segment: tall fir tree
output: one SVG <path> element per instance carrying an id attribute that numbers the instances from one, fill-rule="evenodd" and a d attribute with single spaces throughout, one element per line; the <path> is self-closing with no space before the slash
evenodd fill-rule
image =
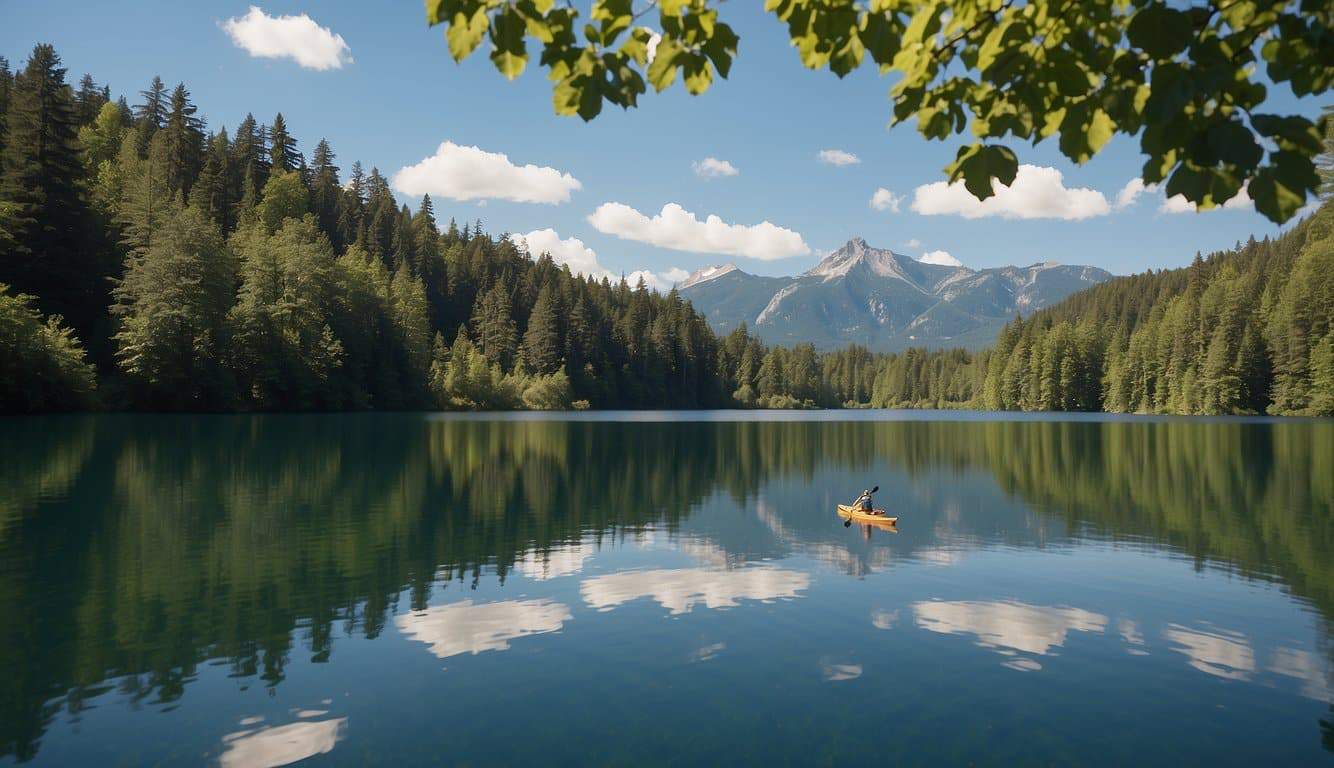
<path id="1" fill-rule="evenodd" d="M 63 314 L 85 339 L 97 317 L 104 315 L 106 266 L 93 238 L 89 236 L 91 221 L 82 190 L 83 169 L 77 137 L 77 121 L 71 91 L 65 81 L 65 70 L 52 45 L 36 45 L 23 71 L 16 76 L 7 113 L 3 166 L 0 170 L 0 230 L 7 234 L 0 243 L 0 280 L 21 292 L 34 294 L 42 312 Z"/>
<path id="2" fill-rule="evenodd" d="M 525 364 L 530 372 L 545 375 L 553 372 L 561 365 L 563 348 L 560 323 L 561 313 L 558 295 L 551 284 L 547 284 L 539 291 L 537 300 L 529 317 L 528 324 L 523 337 L 522 356 Z"/>
<path id="3" fill-rule="evenodd" d="M 296 141 L 289 132 L 282 114 L 278 113 L 268 131 L 270 154 L 270 164 L 274 171 L 296 171 L 301 167 L 304 161 L 296 146 Z"/>
<path id="4" fill-rule="evenodd" d="M 190 100 L 190 94 L 182 82 L 171 93 L 169 110 L 162 130 L 165 136 L 167 159 L 167 170 L 166 179 L 168 187 L 172 192 L 188 197 L 191 185 L 199 173 L 203 162 L 204 136 L 204 121 L 196 116 L 197 108 Z"/>

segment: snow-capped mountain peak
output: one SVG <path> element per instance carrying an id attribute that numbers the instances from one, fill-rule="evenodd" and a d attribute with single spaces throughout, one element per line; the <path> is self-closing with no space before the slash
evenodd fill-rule
<path id="1" fill-rule="evenodd" d="M 677 289 L 685 289 L 709 281 L 738 270 L 735 264 L 728 263 L 723 265 L 710 266 L 697 270 L 691 274 L 683 281 L 677 285 Z"/>

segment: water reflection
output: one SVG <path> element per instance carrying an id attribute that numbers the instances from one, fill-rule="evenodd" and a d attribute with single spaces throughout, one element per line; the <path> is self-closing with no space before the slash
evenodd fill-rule
<path id="1" fill-rule="evenodd" d="M 288 765 L 316 755 L 330 753 L 346 731 L 347 718 L 334 718 L 320 721 L 303 721 L 280 726 L 238 731 L 223 737 L 224 750 L 219 761 L 224 768 L 269 768 Z"/>
<path id="2" fill-rule="evenodd" d="M 0 613 L 0 745 L 0 757 L 33 758 L 52 723 L 82 716 L 111 690 L 135 707 L 170 708 L 197 686 L 201 668 L 220 662 L 235 680 L 277 690 L 294 664 L 335 662 L 346 641 L 376 641 L 388 626 L 441 657 L 503 649 L 518 638 L 561 631 L 580 609 L 607 610 L 648 598 L 672 614 L 807 596 L 821 562 L 849 589 L 895 568 L 935 563 L 954 567 L 932 571 L 986 597 L 985 585 L 960 575 L 983 549 L 1037 554 L 1100 542 L 1185 560 L 1180 565 L 1282 586 L 1297 604 L 1313 609 L 1312 621 L 1260 653 L 1243 637 L 1179 616 L 1137 623 L 1113 605 L 1100 613 L 1056 606 L 1061 596 L 1017 602 L 919 601 L 896 611 L 859 605 L 854 621 L 866 630 L 900 628 L 878 637 L 887 643 L 912 625 L 934 633 L 971 635 L 1018 668 L 1032 667 L 1075 632 L 1102 633 L 1118 617 L 1112 639 L 1132 654 L 1149 652 L 1160 637 L 1203 673 L 1235 679 L 1297 681 L 1306 697 L 1328 702 L 1334 589 L 1334 422 L 1026 422 L 628 423 L 444 420 L 390 414 L 373 416 L 57 417 L 0 421 Z M 832 519 L 832 507 L 871 475 L 904 518 L 898 534 L 863 538 Z M 614 564 L 606 574 L 588 566 L 621 541 L 639 542 L 676 562 Z M 566 590 L 547 597 L 508 594 L 438 604 L 446 589 Z M 672 657 L 731 663 L 718 637 L 699 637 Z"/>
<path id="3" fill-rule="evenodd" d="M 1076 608 L 1031 605 L 1015 602 L 933 601 L 915 602 L 912 607 L 917 627 L 943 634 L 970 634 L 976 637 L 978 646 L 999 650 L 1004 656 L 1006 649 L 1042 656 L 1065 644 L 1069 631 L 1100 633 L 1105 631 L 1108 621 L 1107 616 Z M 1042 668 L 1038 662 L 1031 660 L 1013 660 L 1005 665 L 1022 670 L 1034 670 Z"/>
<path id="4" fill-rule="evenodd" d="M 1187 656 L 1191 667 L 1215 677 L 1233 680 L 1248 680 L 1256 669 L 1255 656 L 1245 636 L 1240 633 L 1214 628 L 1203 630 L 1191 629 L 1173 623 L 1164 633 L 1165 638 L 1174 645 L 1171 649 Z"/>
<path id="5" fill-rule="evenodd" d="M 434 655 L 444 658 L 464 653 L 477 654 L 486 651 L 508 650 L 511 639 L 559 631 L 571 617 L 570 609 L 565 605 L 548 599 L 505 601 L 475 604 L 470 600 L 433 607 L 423 611 L 396 616 L 394 622 L 399 631 L 409 638 L 427 644 Z"/>
<path id="6" fill-rule="evenodd" d="M 623 572 L 594 577 L 583 581 L 580 588 L 581 596 L 588 605 L 599 611 L 609 611 L 622 604 L 643 598 L 651 598 L 674 615 L 688 613 L 699 602 L 711 610 L 735 607 L 743 600 L 767 601 L 784 598 L 794 598 L 809 586 L 810 576 L 805 573 L 771 567 L 753 566 L 734 570 L 705 569 L 667 569 Z"/>

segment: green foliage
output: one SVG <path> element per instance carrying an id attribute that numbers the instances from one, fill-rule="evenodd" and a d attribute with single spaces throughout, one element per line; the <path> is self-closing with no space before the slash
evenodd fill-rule
<path id="1" fill-rule="evenodd" d="M 1312 0 L 1243 0 L 1210 7 L 1178 7 L 1167 0 L 1081 1 L 1051 0 L 765 0 L 765 10 L 783 24 L 802 64 L 843 77 L 869 60 L 882 73 L 900 76 L 891 90 L 895 124 L 914 120 L 923 136 L 938 140 L 969 131 L 978 141 L 963 147 L 945 173 L 982 200 L 1013 179 L 1018 156 L 998 141 L 1008 137 L 1035 144 L 1056 135 L 1061 152 L 1078 164 L 1088 161 L 1115 135 L 1138 136 L 1145 161 L 1141 177 L 1206 209 L 1226 202 L 1247 185 L 1258 210 L 1277 223 L 1290 219 L 1319 184 L 1312 162 L 1328 129 L 1301 116 L 1267 114 L 1268 82 L 1289 87 L 1299 96 L 1324 94 L 1334 81 L 1334 9 Z M 635 106 L 647 83 L 662 92 L 680 78 L 691 95 L 705 92 L 715 73 L 727 78 L 740 40 L 719 15 L 720 0 L 657 0 L 637 10 L 631 0 L 595 0 L 582 27 L 576 7 L 547 0 L 426 0 L 427 24 L 443 24 L 451 56 L 460 62 L 489 39 L 492 61 L 506 78 L 518 77 L 527 65 L 529 40 L 542 45 L 541 61 L 553 83 L 553 105 L 557 114 L 596 118 L 604 100 L 625 108 Z M 649 52 L 653 30 L 635 24 L 655 7 L 659 43 Z"/>
<path id="2" fill-rule="evenodd" d="M 235 265 L 218 232 L 201 211 L 189 207 L 169 217 L 152 245 L 128 258 L 124 278 L 116 289 L 114 311 L 122 322 L 115 336 L 118 363 L 132 381 L 135 403 L 181 409 L 217 409 L 231 404 L 230 373 L 225 364 L 227 341 L 226 316 L 234 298 Z"/>
<path id="3" fill-rule="evenodd" d="M 12 293 L 9 286 L 0 283 L 0 412 L 13 412 L 81 409 L 93 406 L 96 386 L 93 367 L 86 362 L 83 348 L 70 329 L 62 324 L 58 317 L 42 318 L 31 296 Z"/>

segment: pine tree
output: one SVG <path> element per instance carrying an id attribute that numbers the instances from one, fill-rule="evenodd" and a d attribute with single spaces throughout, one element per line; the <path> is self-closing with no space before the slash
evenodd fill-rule
<path id="1" fill-rule="evenodd" d="M 123 232 L 122 243 L 133 251 L 144 253 L 152 247 L 159 231 L 166 222 L 175 216 L 180 206 L 178 198 L 169 189 L 167 179 L 169 162 L 165 135 L 160 132 L 151 140 L 146 158 L 140 159 L 135 150 L 135 136 L 127 136 L 119 159 L 124 188 L 117 210 L 118 221 Z"/>
<path id="2" fill-rule="evenodd" d="M 140 92 L 143 102 L 135 107 L 133 111 L 137 139 L 136 150 L 141 156 L 147 154 L 149 143 L 158 130 L 165 124 L 168 110 L 168 98 L 164 84 L 159 76 L 154 76 L 149 88 Z"/>
<path id="3" fill-rule="evenodd" d="M 522 354 L 525 365 L 530 372 L 542 375 L 554 372 L 561 363 L 563 348 L 560 325 L 561 309 L 558 296 L 551 285 L 546 285 L 541 290 L 528 321 L 528 325 L 523 337 Z"/>
<path id="4" fill-rule="evenodd" d="M 274 171 L 295 171 L 305 162 L 296 147 L 296 141 L 288 131 L 282 114 L 278 113 L 269 129 L 270 161 L 271 166 Z"/>
<path id="5" fill-rule="evenodd" d="M 190 185 L 200 172 L 204 146 L 203 121 L 196 116 L 197 108 L 190 100 L 189 92 L 182 83 L 177 85 L 170 98 L 170 106 L 163 129 L 167 156 L 167 186 L 172 192 L 188 198 Z"/>
<path id="6" fill-rule="evenodd" d="M 103 105 L 109 102 L 103 90 L 98 87 L 90 75 L 84 74 L 80 81 L 80 85 L 74 96 L 76 120 L 80 126 L 89 124 L 97 117 Z"/>
<path id="7" fill-rule="evenodd" d="M 504 368 L 508 368 L 514 358 L 516 345 L 516 328 L 512 313 L 510 296 L 502 283 L 498 280 L 477 302 L 470 324 L 476 337 L 480 353 L 489 360 L 500 365 Z"/>
<path id="8" fill-rule="evenodd" d="M 209 138 L 207 151 L 201 172 L 190 189 L 189 205 L 202 213 L 225 235 L 233 229 L 233 213 L 229 198 L 228 181 L 230 177 L 230 147 L 227 133 L 225 128 Z"/>
<path id="9" fill-rule="evenodd" d="M 2 167 L 6 133 L 6 117 L 9 107 L 13 87 L 14 77 L 11 71 L 9 62 L 6 57 L 0 56 L 0 167 Z"/>
<path id="10" fill-rule="evenodd" d="M 334 154 L 328 142 L 322 138 L 314 150 L 311 169 L 312 177 L 310 202 L 312 211 L 315 215 L 321 229 L 338 248 L 343 242 L 338 228 L 340 188 L 339 177 L 339 169 L 334 163 Z"/>
<path id="11" fill-rule="evenodd" d="M 36 295 L 39 308 L 45 313 L 64 315 L 81 335 L 89 332 L 94 319 L 103 314 L 107 269 L 88 234 L 91 224 L 81 187 L 83 169 L 77 139 L 77 124 L 71 92 L 65 81 L 65 71 L 52 45 L 36 45 L 23 71 L 15 78 L 6 119 L 5 147 L 0 177 L 0 231 L 8 234 L 0 244 L 0 282 L 7 282 L 17 291 Z"/>

